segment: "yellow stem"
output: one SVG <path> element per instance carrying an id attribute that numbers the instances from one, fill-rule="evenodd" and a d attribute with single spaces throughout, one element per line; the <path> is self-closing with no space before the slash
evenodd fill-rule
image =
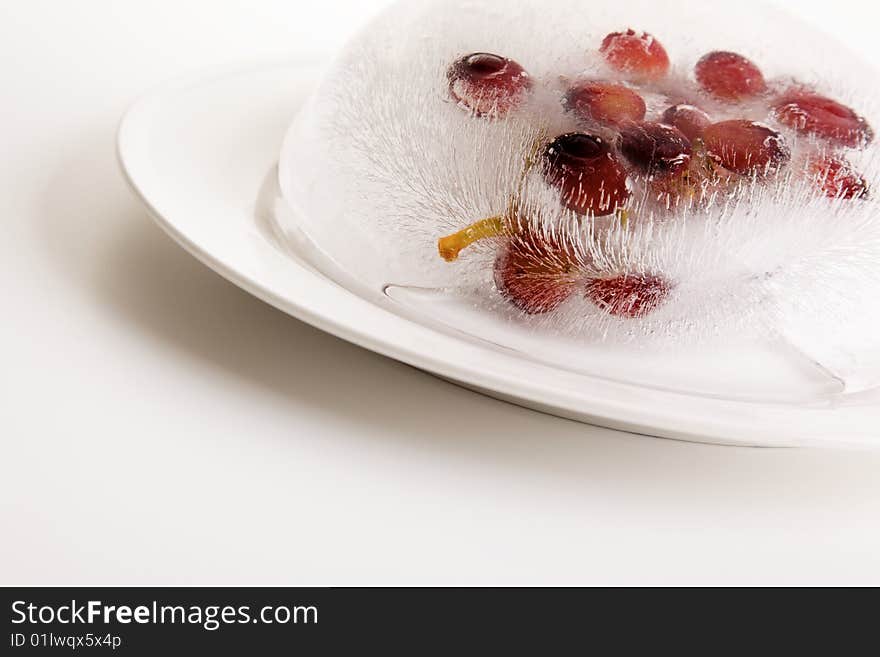
<path id="1" fill-rule="evenodd" d="M 451 235 L 438 239 L 438 250 L 441 257 L 448 262 L 456 261 L 461 251 L 475 242 L 482 239 L 498 236 L 505 231 L 505 224 L 504 217 L 499 215 L 483 219 Z"/>

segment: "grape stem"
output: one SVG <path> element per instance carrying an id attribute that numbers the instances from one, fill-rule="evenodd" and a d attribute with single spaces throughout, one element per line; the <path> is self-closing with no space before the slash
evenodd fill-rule
<path id="1" fill-rule="evenodd" d="M 441 257 L 448 262 L 453 262 L 458 258 L 462 250 L 479 240 L 497 236 L 505 232 L 505 221 L 503 215 L 498 215 L 481 220 L 453 234 L 438 239 L 438 250 Z"/>
<path id="2" fill-rule="evenodd" d="M 523 168 L 517 187 L 517 194 L 511 202 L 511 206 L 507 215 L 498 215 L 483 219 L 451 235 L 438 239 L 438 250 L 442 258 L 449 263 L 458 259 L 460 252 L 475 242 L 484 239 L 498 236 L 506 232 L 506 216 L 515 216 L 517 203 L 515 199 L 521 196 L 527 175 L 540 159 L 540 152 L 543 144 L 546 140 L 546 132 L 542 130 L 533 142 L 524 157 Z"/>

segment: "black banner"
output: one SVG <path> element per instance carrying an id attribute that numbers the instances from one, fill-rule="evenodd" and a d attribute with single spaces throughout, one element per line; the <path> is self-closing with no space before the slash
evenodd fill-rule
<path id="1" fill-rule="evenodd" d="M 774 592 L 744 592 L 583 589 L 362 589 L 333 588 L 9 588 L 1 589 L 5 632 L 0 643 L 0 655 L 57 654 L 145 654 L 277 654 L 333 655 L 437 653 L 456 655 L 526 653 L 543 655 L 580 654 L 605 646 L 598 654 L 653 653 L 661 648 L 704 647 L 700 654 L 715 654 L 717 647 L 739 644 L 750 651 L 757 636 L 763 650 L 775 645 L 787 650 L 807 633 L 815 648 L 819 628 L 831 630 L 829 610 L 842 610 L 841 605 L 810 605 L 808 595 Z M 853 630 L 874 628 L 872 604 L 848 616 L 848 632 L 834 635 L 835 654 L 857 634 Z M 793 622 L 790 614 L 798 608 L 797 599 L 803 607 Z M 774 645 L 774 634 L 783 640 Z"/>

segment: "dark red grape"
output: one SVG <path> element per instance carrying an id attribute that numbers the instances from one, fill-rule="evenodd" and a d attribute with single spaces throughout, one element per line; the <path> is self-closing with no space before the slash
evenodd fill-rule
<path id="1" fill-rule="evenodd" d="M 714 167 L 706 160 L 705 156 L 699 153 L 694 153 L 686 167 L 675 175 L 657 176 L 650 177 L 647 182 L 652 198 L 661 204 L 671 208 L 681 205 L 691 205 L 698 204 L 718 191 L 722 191 L 724 183 L 723 179 L 718 179 L 714 174 Z"/>
<path id="2" fill-rule="evenodd" d="M 580 118 L 610 125 L 617 125 L 629 121 L 640 121 L 645 118 L 646 108 L 645 103 L 641 96 L 630 88 L 620 84 L 598 81 L 585 81 L 577 84 L 570 89 L 565 98 L 565 104 L 566 108 Z"/>
<path id="3" fill-rule="evenodd" d="M 651 35 L 645 32 L 638 34 L 632 28 L 624 32 L 615 32 L 606 36 L 601 44 L 600 51 L 611 67 L 633 79 L 654 80 L 666 75 L 670 67 L 670 61 L 666 51 L 660 42 Z"/>
<path id="4" fill-rule="evenodd" d="M 694 105 L 686 104 L 678 104 L 670 107 L 665 111 L 662 117 L 662 122 L 675 127 L 683 133 L 688 139 L 692 141 L 701 137 L 705 128 L 711 124 L 711 119 L 708 114 Z"/>
<path id="5" fill-rule="evenodd" d="M 866 120 L 849 107 L 827 97 L 805 89 L 797 88 L 789 91 L 774 103 L 773 109 L 776 117 L 780 122 L 804 134 L 812 134 L 829 140 L 840 145 L 853 148 L 863 147 L 872 141 L 874 134 L 873 130 Z"/>
<path id="6" fill-rule="evenodd" d="M 825 195 L 831 198 L 840 198 L 844 199 L 863 198 L 868 197 L 868 184 L 864 177 L 857 173 L 848 162 L 840 158 L 832 156 L 825 156 L 810 161 L 807 168 L 809 174 Z"/>
<path id="7" fill-rule="evenodd" d="M 532 86 L 531 78 L 521 65 L 510 59 L 490 53 L 473 53 L 460 58 L 450 66 L 447 73 L 450 95 L 463 107 L 477 115 L 493 118 L 501 118 L 519 105 Z"/>
<path id="8" fill-rule="evenodd" d="M 628 318 L 643 318 L 655 310 L 666 301 L 672 289 L 671 283 L 661 276 L 645 274 L 626 274 L 610 278 L 597 278 L 588 282 L 586 288 L 586 297 L 609 315 Z"/>
<path id="9" fill-rule="evenodd" d="M 502 248 L 495 261 L 494 272 L 495 283 L 502 296 L 526 314 L 541 314 L 554 310 L 574 293 L 578 275 L 577 269 L 567 251 L 547 237 L 526 229 L 513 235 Z"/>
<path id="10" fill-rule="evenodd" d="M 626 172 L 612 152 L 609 144 L 600 137 L 583 133 L 568 133 L 558 137 L 547 145 L 543 154 L 543 170 L 546 181 L 561 192 L 562 200 L 566 207 L 580 214 L 607 215 L 623 205 L 629 197 Z"/>
<path id="11" fill-rule="evenodd" d="M 627 159 L 643 173 L 659 175 L 673 174 L 685 170 L 690 160 L 692 151 L 690 141 L 680 130 L 670 125 L 651 122 L 629 123 L 620 130 L 620 150 Z"/>
<path id="12" fill-rule="evenodd" d="M 701 58 L 696 65 L 695 70 L 697 81 L 705 91 L 720 99 L 727 101 L 737 101 L 756 96 L 765 92 L 767 88 L 766 82 L 760 69 L 750 60 L 736 53 L 723 51 L 714 51 Z"/>
<path id="13" fill-rule="evenodd" d="M 790 158 L 790 152 L 781 135 L 766 125 L 748 120 L 731 120 L 712 124 L 704 130 L 703 138 L 707 153 L 712 159 L 726 169 L 744 175 L 768 173 L 786 164 Z"/>

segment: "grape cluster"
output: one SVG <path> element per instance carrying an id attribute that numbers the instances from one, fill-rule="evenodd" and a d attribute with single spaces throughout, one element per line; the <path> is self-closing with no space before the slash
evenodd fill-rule
<path id="1" fill-rule="evenodd" d="M 836 199 L 860 199 L 868 194 L 868 184 L 839 151 L 867 147 L 874 135 L 865 119 L 850 108 L 805 86 L 768 83 L 758 65 L 738 53 L 718 51 L 708 53 L 695 64 L 691 96 L 686 102 L 673 102 L 652 121 L 642 89 L 656 89 L 670 73 L 670 59 L 663 45 L 652 35 L 629 30 L 608 34 L 597 49 L 615 79 L 583 79 L 570 82 L 561 97 L 562 109 L 575 119 L 580 130 L 550 137 L 537 150 L 534 164 L 548 186 L 558 192 L 560 204 L 579 217 L 618 216 L 622 222 L 630 220 L 631 180 L 638 177 L 671 212 L 682 203 L 694 203 L 708 194 L 735 190 L 738 182 L 760 183 L 791 167 L 792 154 L 782 130 L 810 141 L 812 150 L 801 173 L 819 194 Z M 489 236 L 505 237 L 495 262 L 494 283 L 503 297 L 527 314 L 549 313 L 578 292 L 612 317 L 643 318 L 662 305 L 675 289 L 675 282 L 656 271 L 611 271 L 585 275 L 579 261 L 564 242 L 530 228 L 522 206 L 513 198 L 507 217 L 488 219 L 439 241 L 442 257 L 453 261 L 470 242 Z M 484 120 L 501 120 L 518 109 L 533 91 L 533 79 L 521 64 L 498 54 L 472 53 L 458 59 L 448 67 L 449 96 L 465 111 Z M 713 120 L 710 108 L 719 104 L 735 112 L 737 107 L 763 108 L 767 123 L 744 118 Z"/>

